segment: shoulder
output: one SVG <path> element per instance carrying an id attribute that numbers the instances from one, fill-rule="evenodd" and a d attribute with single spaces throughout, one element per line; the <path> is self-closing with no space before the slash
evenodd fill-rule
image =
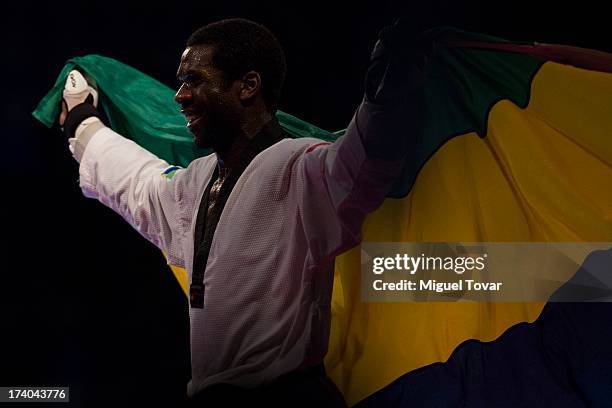
<path id="1" fill-rule="evenodd" d="M 272 196 L 279 198 L 285 197 L 290 192 L 290 187 L 297 179 L 299 171 L 299 163 L 307 156 L 310 149 L 318 150 L 315 148 L 322 144 L 330 144 L 320 139 L 312 138 L 300 138 L 296 139 L 286 138 L 271 146 L 254 158 L 241 177 L 242 183 L 255 183 L 260 187 L 259 191 L 267 191 Z"/>
<path id="2" fill-rule="evenodd" d="M 168 180 L 177 181 L 186 184 L 201 184 L 203 180 L 209 179 L 214 171 L 217 161 L 216 155 L 213 153 L 199 158 L 198 158 L 189 163 L 186 168 L 174 165 L 169 165 L 161 172 L 161 176 Z"/>
<path id="3" fill-rule="evenodd" d="M 320 146 L 331 144 L 330 143 L 321 139 L 306 137 L 304 138 L 286 138 L 277 143 L 265 150 L 260 154 L 261 158 L 267 163 L 278 161 L 290 161 Z"/>

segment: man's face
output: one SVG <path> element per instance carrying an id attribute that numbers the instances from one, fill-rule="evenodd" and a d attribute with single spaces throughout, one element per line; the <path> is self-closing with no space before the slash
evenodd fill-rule
<path id="1" fill-rule="evenodd" d="M 188 127 L 194 136 L 194 142 L 198 147 L 207 148 L 212 148 L 218 151 L 228 148 L 240 131 L 240 103 L 237 90 L 237 81 L 226 83 L 222 71 L 213 66 L 212 59 L 214 47 L 203 45 L 186 48 L 182 55 L 177 77 L 181 85 L 174 99 L 181 105 L 181 111 L 185 116 L 188 122 Z"/>

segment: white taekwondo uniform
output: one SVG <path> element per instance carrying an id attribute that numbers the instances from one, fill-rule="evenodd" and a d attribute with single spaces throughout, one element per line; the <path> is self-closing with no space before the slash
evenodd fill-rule
<path id="1" fill-rule="evenodd" d="M 226 383 L 249 387 L 265 384 L 286 373 L 320 364 L 326 354 L 330 327 L 330 304 L 335 256 L 360 243 L 363 218 L 382 203 L 401 167 L 407 146 L 406 113 L 364 101 L 359 107 L 344 136 L 332 144 L 314 138 L 284 139 L 259 153 L 244 170 L 227 199 L 214 234 L 204 273 L 204 308 L 190 308 L 192 377 L 187 394 L 192 395 L 213 384 Z M 80 164 L 80 186 L 87 197 L 96 198 L 116 211 L 146 238 L 167 254 L 169 263 L 186 268 L 191 283 L 194 253 L 194 228 L 200 201 L 217 165 L 215 154 L 194 160 L 187 168 L 177 170 L 172 177 L 162 175 L 171 165 L 102 125 L 97 118 L 89 118 L 78 128 L 76 141 L 71 139 L 72 150 Z M 403 120 L 404 135 L 390 135 L 391 130 L 397 130 L 397 119 Z M 390 151 L 396 146 L 398 150 L 381 158 L 380 151 Z"/>

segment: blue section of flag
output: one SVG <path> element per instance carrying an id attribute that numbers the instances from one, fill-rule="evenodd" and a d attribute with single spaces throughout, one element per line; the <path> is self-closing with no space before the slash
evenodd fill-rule
<path id="1" fill-rule="evenodd" d="M 382 407 L 589 407 L 612 407 L 610 396 L 612 388 L 612 323 L 612 297 L 609 293 L 592 302 L 591 296 L 571 302 L 549 302 L 535 322 L 515 325 L 493 342 L 469 340 L 458 346 L 447 362 L 434 364 L 409 372 L 359 403 L 357 408 Z M 577 273 L 552 296 L 551 301 L 569 287 L 593 281 L 609 282 L 612 262 L 612 249 L 592 252 Z"/>

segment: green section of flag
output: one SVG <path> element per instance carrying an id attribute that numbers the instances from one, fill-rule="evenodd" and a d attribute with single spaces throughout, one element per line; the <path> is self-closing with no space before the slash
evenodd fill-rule
<path id="1" fill-rule="evenodd" d="M 475 131 L 483 138 L 486 134 L 488 114 L 492 106 L 500 100 L 506 99 L 523 108 L 528 104 L 531 81 L 543 61 L 527 55 L 500 51 L 438 46 L 426 67 L 426 116 L 424 134 L 417 138 L 409 132 L 410 124 L 406 125 L 407 133 L 397 137 L 411 137 L 419 141 L 408 158 L 402 175 L 389 193 L 389 197 L 399 198 L 407 195 L 424 163 L 450 138 Z M 76 67 L 83 72 L 94 82 L 100 93 L 100 104 L 115 131 L 129 138 L 170 163 L 185 167 L 194 159 L 211 152 L 196 148 L 177 103 L 173 99 L 175 91 L 160 82 L 133 68 L 110 58 L 97 55 L 89 55 L 68 60 L 54 86 L 38 105 L 32 115 L 47 126 L 52 126 L 58 115 L 62 89 L 68 72 Z M 329 132 L 280 110 L 277 115 L 282 128 L 293 137 L 314 137 L 329 141 L 335 140 L 343 131 Z M 436 29 L 450 37 L 489 42 L 507 42 L 500 39 L 447 28 Z"/>
<path id="2" fill-rule="evenodd" d="M 65 79 L 71 70 L 77 68 L 93 82 L 98 90 L 101 108 L 109 119 L 111 128 L 124 136 L 133 140 L 156 155 L 173 164 L 185 167 L 194 159 L 210 153 L 209 150 L 196 148 L 191 134 L 186 127 L 185 118 L 181 115 L 179 106 L 173 99 L 175 91 L 147 75 L 127 65 L 110 58 L 97 55 L 89 55 L 70 59 L 63 68 L 54 86 L 42 100 L 33 113 L 34 117 L 50 128 L 59 114 L 59 104 Z M 280 111 L 278 115 L 282 127 L 293 137 L 311 136 L 333 141 L 337 136 Z"/>

